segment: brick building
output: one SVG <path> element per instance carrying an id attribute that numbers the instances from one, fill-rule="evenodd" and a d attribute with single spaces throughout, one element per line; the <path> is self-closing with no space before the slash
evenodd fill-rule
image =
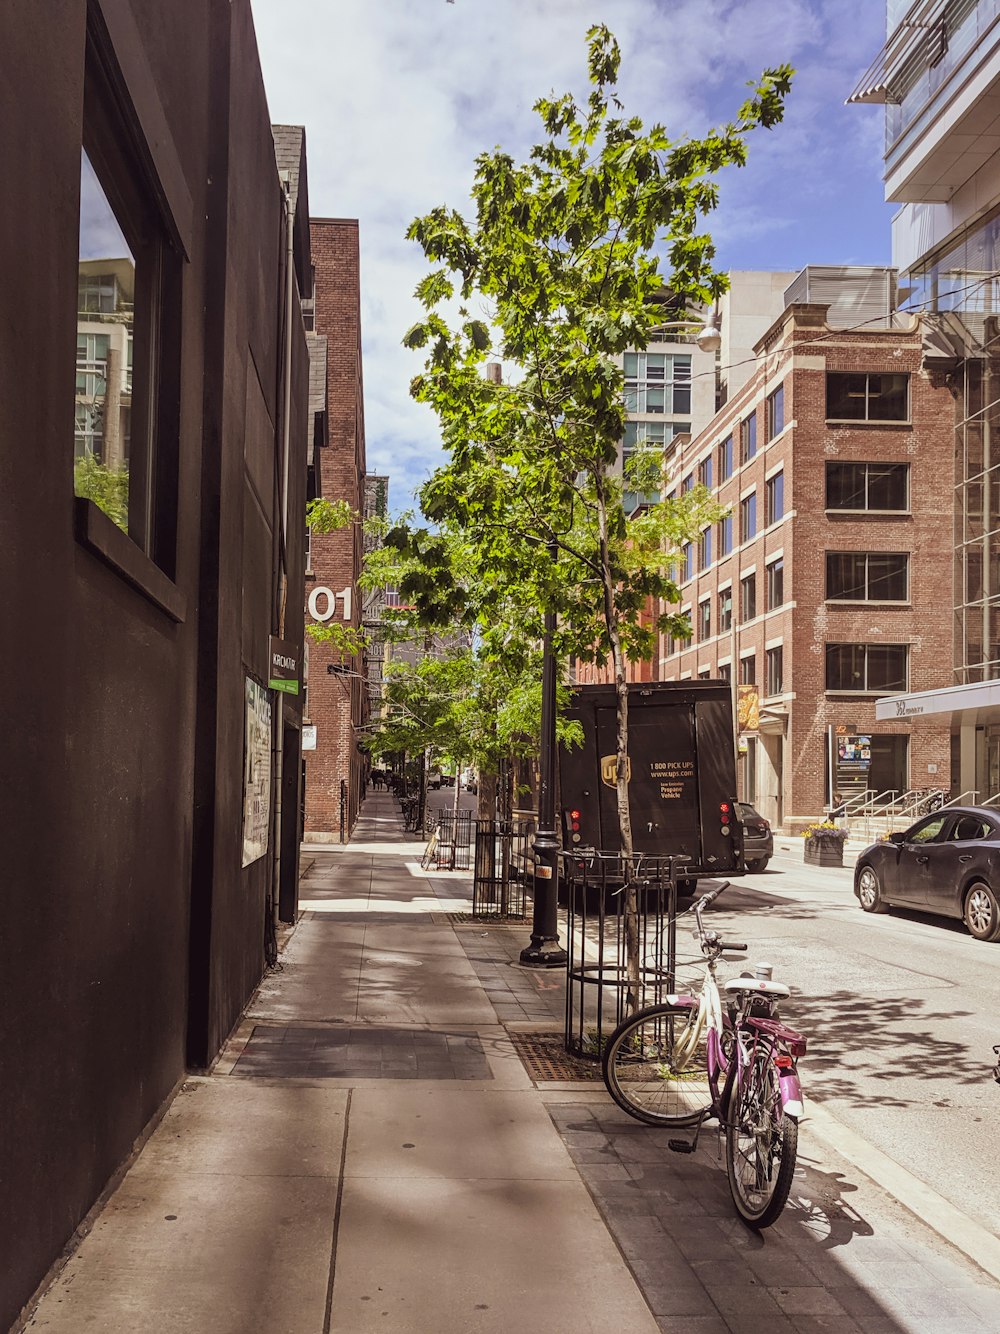
<path id="1" fill-rule="evenodd" d="M 354 219 L 311 219 L 311 242 L 314 277 L 314 327 L 317 335 L 326 339 L 327 447 L 321 451 L 318 488 L 325 500 L 346 500 L 356 514 L 364 514 L 366 469 L 360 309 L 360 264 L 358 222 Z M 355 824 L 363 793 L 365 761 L 359 746 L 367 720 L 369 704 L 363 656 L 345 656 L 328 644 L 310 643 L 306 713 L 316 731 L 315 749 L 306 752 L 305 841 L 310 842 L 344 842 Z M 307 622 L 334 621 L 357 628 L 361 625 L 362 607 L 357 582 L 364 558 L 362 529 L 356 524 L 329 534 L 313 534 L 310 546 L 310 567 L 306 578 Z"/>
<path id="2" fill-rule="evenodd" d="M 899 691 L 930 689 L 950 681 L 951 570 L 942 539 L 952 526 L 953 399 L 923 371 L 923 330 L 919 316 L 893 317 L 888 301 L 879 320 L 854 307 L 853 318 L 834 318 L 827 303 L 792 301 L 755 347 L 758 366 L 703 432 L 681 443 L 668 464 L 668 492 L 705 482 L 731 513 L 685 550 L 678 580 L 693 629 L 691 641 L 663 643 L 658 675 L 665 680 L 720 676 L 758 689 L 760 726 L 746 733 L 740 792 L 777 825 L 817 815 L 844 784 L 897 790 L 950 784 L 951 755 L 948 722 L 912 729 L 908 718 L 876 721 L 876 699 Z M 870 737 L 870 757 L 837 752 L 836 735 Z"/>

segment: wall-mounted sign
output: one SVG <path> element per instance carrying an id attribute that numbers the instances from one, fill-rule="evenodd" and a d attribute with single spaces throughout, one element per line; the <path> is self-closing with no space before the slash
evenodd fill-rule
<path id="1" fill-rule="evenodd" d="M 293 694 L 299 694 L 300 661 L 293 645 L 271 635 L 269 642 L 269 677 L 268 684 L 271 689 Z"/>
<path id="2" fill-rule="evenodd" d="M 337 605 L 339 601 L 342 608 L 342 619 L 346 623 L 352 620 L 352 590 L 349 585 L 337 593 L 324 586 L 317 586 L 311 590 L 307 603 L 309 614 L 315 621 L 322 623 L 333 619 L 337 612 Z"/>
<path id="3" fill-rule="evenodd" d="M 759 712 L 759 698 L 758 687 L 754 684 L 738 684 L 737 689 L 737 727 L 738 733 L 758 730 L 760 721 Z"/>
<path id="4" fill-rule="evenodd" d="M 303 751 L 315 751 L 317 748 L 317 726 L 314 724 L 304 724 L 302 728 L 302 745 L 301 747 Z"/>
<path id="5" fill-rule="evenodd" d="M 271 701 L 268 691 L 249 677 L 245 681 L 245 720 L 243 798 L 243 835 L 242 866 L 246 867 L 267 853 L 270 819 L 270 803 Z"/>

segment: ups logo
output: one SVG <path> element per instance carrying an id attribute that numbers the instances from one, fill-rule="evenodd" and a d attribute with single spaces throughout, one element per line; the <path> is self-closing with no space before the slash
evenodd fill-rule
<path id="1" fill-rule="evenodd" d="M 617 787 L 617 755 L 610 755 L 601 757 L 601 777 L 604 784 L 612 788 Z M 631 781 L 631 758 L 626 756 L 626 783 Z"/>

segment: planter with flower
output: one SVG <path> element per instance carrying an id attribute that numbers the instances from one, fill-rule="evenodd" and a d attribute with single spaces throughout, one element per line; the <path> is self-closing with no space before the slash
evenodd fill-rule
<path id="1" fill-rule="evenodd" d="M 811 865 L 843 867 L 843 850 L 847 835 L 846 830 L 828 820 L 810 824 L 802 833 L 804 841 L 804 862 Z"/>

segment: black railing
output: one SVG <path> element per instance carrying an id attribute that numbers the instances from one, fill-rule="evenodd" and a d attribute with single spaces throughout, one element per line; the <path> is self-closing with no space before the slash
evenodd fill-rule
<path id="1" fill-rule="evenodd" d="M 560 855 L 561 895 L 567 905 L 567 976 L 565 1041 L 568 1052 L 598 1060 L 604 1042 L 631 1009 L 660 1002 L 676 988 L 676 939 L 677 883 L 687 859 L 636 854 L 630 879 L 637 896 L 634 949 L 638 981 L 630 980 L 624 865 L 619 854 L 580 851 Z"/>
<path id="2" fill-rule="evenodd" d="M 533 816 L 510 821 L 480 820 L 476 821 L 476 848 L 473 890 L 473 917 L 525 918 L 526 888 L 533 874 L 533 855 L 531 845 L 536 823 Z"/>

